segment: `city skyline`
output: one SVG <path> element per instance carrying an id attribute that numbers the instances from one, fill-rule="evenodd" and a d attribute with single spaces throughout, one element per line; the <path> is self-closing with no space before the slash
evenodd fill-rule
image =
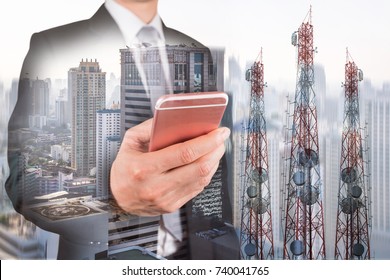
<path id="1" fill-rule="evenodd" d="M 289 48 L 289 51 L 283 52 L 279 52 L 278 48 L 272 51 L 267 51 L 265 48 L 265 53 L 264 57 L 265 61 L 265 79 L 270 85 L 269 89 L 266 89 L 266 106 L 273 110 L 268 110 L 267 114 L 268 116 L 276 112 L 280 117 L 284 118 L 284 112 L 287 108 L 284 106 L 280 106 L 272 107 L 272 109 L 270 105 L 267 106 L 267 102 L 271 99 L 276 99 L 283 95 L 285 90 L 289 92 L 291 97 L 295 87 L 296 69 L 294 56 L 296 56 L 294 49 L 291 45 L 289 36 L 290 37 L 295 28 L 292 28 L 289 32 L 285 32 L 290 34 L 287 38 L 283 37 L 284 44 L 282 48 Z M 337 76 L 339 80 L 332 83 L 337 83 L 338 88 L 339 88 L 337 92 L 333 92 L 327 89 L 326 85 L 322 95 L 318 96 L 318 99 L 320 103 L 321 108 L 324 110 L 323 115 L 324 113 L 322 121 L 328 121 L 327 126 L 321 128 L 320 133 L 322 137 L 326 137 L 326 129 L 331 129 L 332 125 L 336 125 L 336 131 L 339 131 L 342 123 L 336 118 L 335 121 L 335 116 L 331 116 L 331 113 L 326 111 L 326 106 L 322 103 L 328 100 L 337 97 L 342 97 L 343 88 L 339 87 L 344 78 L 344 74 L 345 54 L 345 45 L 340 51 L 343 55 L 337 63 L 340 64 L 340 69 L 336 71 L 326 71 L 329 64 L 324 63 L 324 60 L 318 59 L 321 66 L 323 70 L 323 80 L 324 84 L 333 76 Z M 256 53 L 251 51 L 248 46 L 248 51 L 246 51 L 244 57 L 240 51 L 236 52 L 238 50 L 243 50 L 240 48 L 236 48 L 234 43 L 227 46 L 227 50 L 226 55 L 230 58 L 233 53 L 237 55 L 237 58 L 241 63 L 250 60 L 254 60 L 261 45 L 256 46 L 257 50 Z M 272 77 L 272 71 L 274 74 L 278 64 L 280 68 L 280 64 L 278 63 L 272 64 L 277 61 L 275 59 L 277 53 L 281 54 L 280 60 L 285 56 L 289 58 L 287 60 L 283 60 L 286 66 L 291 65 L 286 68 L 290 69 L 283 69 L 287 72 L 280 71 L 280 77 Z M 390 93 L 389 89 L 386 90 L 386 86 L 385 85 L 388 80 L 386 76 L 381 80 L 379 78 L 378 80 L 372 79 L 372 85 L 376 92 L 377 90 L 378 92 L 382 90 L 386 93 Z M 292 20 L 298 22 L 294 26 L 298 27 L 300 21 L 296 21 L 296 19 L 303 19 L 306 12 L 310 8 L 308 3 L 307 6 L 303 7 L 299 13 L 300 14 L 295 14 L 292 12 Z M 353 47 L 350 47 L 353 56 L 357 61 L 358 65 L 362 68 L 368 81 L 370 79 L 370 75 L 365 70 L 364 64 L 359 57 L 357 57 Z M 384 214 L 383 223 L 383 227 L 385 228 L 384 233 L 389 233 L 387 230 L 390 223 L 388 221 L 389 218 Z M 318 26 L 317 21 L 315 16 L 321 12 L 316 13 L 315 5 L 313 5 L 314 12 L 313 19 L 313 23 L 316 29 Z M 239 96 L 235 95 L 237 99 L 243 99 L 247 98 L 250 94 L 246 91 L 242 91 L 243 95 Z M 102 63 L 102 68 L 104 72 L 111 73 L 110 66 Z M 338 164 L 339 157 L 338 153 L 335 158 L 329 156 L 329 162 L 325 161 L 328 164 L 335 159 L 335 163 Z M 287 77 L 287 75 L 289 80 L 283 81 L 279 84 L 274 82 L 279 78 L 283 77 Z M 273 91 L 278 96 L 271 97 L 267 97 L 267 91 Z M 244 76 L 236 77 L 240 83 L 245 83 Z M 315 41 L 314 45 L 319 47 L 321 49 L 316 42 L 320 36 L 315 33 Z M 336 197 L 333 189 L 330 195 L 330 200 L 332 200 Z M 7 84 L 4 87 L 4 92 L 6 97 L 9 88 Z M 269 104 L 277 105 L 284 104 L 280 102 L 280 98 L 279 101 L 275 101 Z M 217 4 L 222 5 L 222 1 L 216 1 L 210 4 L 212 6 Z M 279 27 L 285 31 L 291 27 L 283 24 L 283 27 Z M 233 6 L 233 1 L 226 1 L 226 6 Z M 179 1 L 172 1 L 170 2 L 161 0 L 160 3 L 174 3 Z M 41 79 L 52 78 L 53 80 L 58 77 L 38 77 Z M 386 57 L 384 58 L 381 64 L 386 65 Z M 368 87 L 366 86 L 363 87 L 362 95 L 364 96 L 365 92 L 364 89 Z M 249 5 L 254 5 L 254 1 L 248 1 Z M 161 14 L 165 13 L 169 14 L 169 12 L 163 10 Z M 246 106 L 242 106 L 244 107 L 239 109 L 245 111 Z M 276 1 L 277 5 L 284 1 Z M 203 28 L 199 28 L 199 32 L 202 33 Z M 384 186 L 381 186 L 381 190 L 386 190 Z M 267 80 L 267 77 L 270 73 L 271 78 Z M 383 240 L 389 240 L 387 235 Z M 337 142 L 341 139 L 336 139 L 335 143 L 340 144 Z M 198 10 L 194 9 L 194 14 L 196 14 Z M 338 112 L 339 115 L 343 113 L 342 110 Z M 340 78 L 338 73 L 341 69 L 341 73 Z M 245 70 L 244 69 L 241 64 L 241 71 Z M 382 167 L 381 171 L 386 170 L 382 168 L 387 168 L 388 167 Z M 335 217 L 331 215 L 330 219 L 334 219 Z M 236 118 L 235 121 L 241 120 L 240 118 Z M 166 23 L 170 26 L 175 26 L 172 24 Z M 191 34 L 195 33 L 191 31 L 187 32 Z M 367 93 L 368 94 L 373 92 L 368 90 Z M 342 103 L 342 99 L 336 102 Z M 292 73 L 292 75 L 288 74 L 281 74 L 284 73 Z M 333 109 L 337 110 L 337 108 L 331 108 L 333 113 Z M 328 243 L 331 248 L 333 244 Z M 206 38 L 206 44 L 208 43 L 207 40 L 211 40 Z M 89 2 L 98 2 L 90 0 Z M 330 212 L 333 209 L 328 208 Z M 385 36 L 386 32 L 381 35 Z M 177 5 L 185 5 L 184 3 Z M 259 39 L 263 36 L 259 35 Z M 364 83 L 370 84 L 370 82 L 366 82 Z M 245 117 L 245 113 L 241 115 Z M 231 51 L 232 49 L 236 49 L 232 52 Z M 227 75 L 226 79 L 230 78 Z M 318 86 L 317 81 L 316 79 L 316 85 Z M 289 85 L 292 82 L 293 86 Z M 268 4 L 264 3 L 264 5 L 270 5 Z M 0 82 L 2 78 L 0 75 Z M 107 95 L 111 93 L 106 92 Z M 245 103 L 239 104 L 241 105 L 246 104 Z M 331 231 L 332 235 L 335 233 Z M 176 20 L 180 20 L 180 16 L 179 18 Z M 373 61 L 377 61 L 374 58 Z M 329 147 L 332 149 L 335 147 Z M 339 174 L 335 174 L 336 177 Z M 383 201 L 381 205 L 384 205 Z M 361 3 L 359 0 L 358 4 Z M 305 0 L 301 2 L 306 2 Z M 22 57 L 25 55 L 23 53 Z M 333 74 L 329 76 L 328 74 Z M 232 89 L 228 87 L 227 89 Z M 390 97 L 388 97 L 387 102 Z M 382 139 L 387 139 L 386 137 Z M 275 187 L 280 187 L 279 185 Z M 228 9 L 225 11 L 229 11 Z M 332 62 L 334 61 L 332 58 Z M 117 72 L 118 76 L 120 76 Z M 377 81 L 381 81 L 380 83 Z M 328 105 L 328 109 L 330 108 Z M 340 110 L 341 107 L 338 108 Z M 237 112 L 233 112 L 234 114 Z M 240 116 L 239 114 L 236 116 Z M 0 122 L 0 126 L 2 125 Z M 186 32 L 188 31 L 183 30 Z M 197 37 L 197 35 L 194 36 Z M 218 40 L 215 41 L 218 42 Z M 237 102 L 237 100 L 234 101 Z M 385 206 L 388 207 L 388 205 Z M 313 1 L 316 2 L 318 1 Z M 351 1 L 346 1 L 349 2 Z M 73 66 L 75 65 L 70 65 Z M 380 76 L 375 76 L 378 77 Z M 389 138 L 390 140 L 390 135 Z M 271 173 L 272 175 L 272 170 Z M 375 206 L 378 207 L 380 206 Z"/>
<path id="2" fill-rule="evenodd" d="M 332 146 L 330 146 L 330 149 L 337 149 L 337 145 L 339 145 L 340 138 L 337 132 L 342 123 L 337 120 L 337 111 L 339 111 L 338 114 L 342 114 L 342 110 L 341 107 L 337 109 L 337 106 L 332 106 L 332 101 L 327 105 L 322 102 L 329 102 L 330 99 L 337 103 L 337 99 L 325 95 L 324 99 L 320 101 L 321 103 L 320 107 L 324 106 L 326 109 L 319 109 L 324 111 L 321 121 L 327 122 L 327 126 L 323 127 L 319 132 L 324 138 L 327 133 L 327 129 L 335 130 L 337 136 Z M 280 104 L 280 98 L 285 98 L 283 92 L 277 91 L 271 88 L 265 88 L 265 94 L 268 99 L 266 101 L 266 105 L 269 110 L 267 112 L 267 121 L 271 121 L 271 127 L 270 129 L 275 131 L 274 125 L 272 121 L 272 116 L 277 111 L 282 118 L 284 113 L 274 107 L 271 107 L 267 104 L 274 104 L 278 103 L 275 100 L 279 99 Z M 381 92 L 383 89 L 373 88 L 369 82 L 364 82 L 361 86 L 364 93 L 366 91 L 371 94 L 365 98 L 374 98 L 374 92 Z M 326 159 L 326 164 L 333 165 L 332 162 L 336 163 L 338 166 L 339 154 L 337 153 L 335 157 L 329 157 L 329 163 Z M 336 194 L 334 189 L 330 190 L 329 197 L 330 200 L 334 200 Z M 327 212 L 330 216 L 330 220 L 335 218 L 333 212 L 331 215 L 331 209 L 327 207 Z M 318 76 L 320 77 L 316 77 L 316 81 L 321 81 L 320 84 L 324 85 L 324 77 Z M 318 91 L 319 95 L 323 94 L 326 88 L 323 88 Z M 382 97 L 389 102 L 386 98 L 386 92 L 390 93 L 388 89 Z M 333 236 L 333 231 L 331 231 L 331 235 L 328 234 L 328 238 Z M 278 145 L 282 144 L 280 138 L 277 144 Z M 280 186 L 278 183 L 275 187 L 277 190 Z M 384 237 L 379 235 L 380 238 L 385 238 L 384 240 L 389 237 Z M 332 123 L 338 127 L 332 127 Z M 327 243 L 331 246 L 328 247 L 332 247 L 332 243 Z M 332 108 L 331 112 L 326 110 Z M 328 149 L 326 153 L 332 152 Z M 249 96 L 249 92 L 244 93 Z M 275 198 L 277 193 L 276 191 L 274 196 Z M 241 98 L 245 98 L 245 96 L 241 96 Z M 283 104 L 283 112 L 285 107 Z M 281 132 L 281 128 L 280 131 L 278 129 L 279 134 Z M 274 136 L 270 135 L 270 139 Z M 276 158 L 271 159 L 276 161 Z M 383 232 L 382 233 L 386 232 L 386 228 Z M 276 107 L 280 108 L 280 106 L 276 106 Z M 382 252 L 381 257 L 384 253 Z M 236 73 L 236 71 L 233 72 Z M 337 174 L 334 175 L 337 176 Z"/>

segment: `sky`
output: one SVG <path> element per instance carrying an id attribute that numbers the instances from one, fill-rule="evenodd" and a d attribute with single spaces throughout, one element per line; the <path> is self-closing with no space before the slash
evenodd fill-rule
<path id="1" fill-rule="evenodd" d="M 291 35 L 305 19 L 311 6 L 312 10 L 312 22 L 314 26 L 314 45 L 318 50 L 313 61 L 322 65 L 325 69 L 327 82 L 341 85 L 344 79 L 344 68 L 347 46 L 354 61 L 363 71 L 366 79 L 370 80 L 375 86 L 380 88 L 385 80 L 390 82 L 390 1 L 384 0 L 311 0 L 239 0 L 159 0 L 160 15 L 167 26 L 177 29 L 193 37 L 210 47 L 224 47 L 228 56 L 234 55 L 242 61 L 255 61 L 262 47 L 265 70 L 265 80 L 269 85 L 277 88 L 283 86 L 294 87 L 296 74 L 296 50 L 291 44 Z M 6 82 L 18 76 L 24 57 L 28 50 L 30 37 L 35 32 L 90 17 L 105 0 L 69 0 L 65 1 L 51 0 L 24 0 L 20 1 L 0 0 L 0 49 L 0 79 Z M 117 69 L 105 69 L 105 71 L 119 74 Z"/>

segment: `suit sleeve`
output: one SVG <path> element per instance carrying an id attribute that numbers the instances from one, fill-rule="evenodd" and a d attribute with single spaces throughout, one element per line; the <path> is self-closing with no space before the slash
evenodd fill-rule
<path id="1" fill-rule="evenodd" d="M 32 36 L 30 43 L 30 48 L 24 60 L 19 79 L 18 86 L 18 91 L 17 102 L 9 120 L 8 129 L 8 150 L 7 154 L 10 173 L 5 185 L 7 193 L 16 211 L 22 214 L 29 220 L 28 213 L 25 212 L 26 208 L 26 200 L 32 197 L 28 197 L 28 189 L 26 189 L 26 183 L 28 180 L 25 173 L 27 167 L 28 155 L 27 150 L 30 149 L 29 144 L 31 140 L 32 132 L 28 130 L 29 124 L 29 115 L 32 114 L 33 101 L 31 89 L 31 79 L 37 78 L 43 68 L 48 56 L 48 53 L 45 42 L 38 32 Z"/>

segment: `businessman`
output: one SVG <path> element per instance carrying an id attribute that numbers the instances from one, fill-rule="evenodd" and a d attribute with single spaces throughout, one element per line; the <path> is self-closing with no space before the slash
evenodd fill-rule
<path id="1" fill-rule="evenodd" d="M 75 256 L 70 249 L 73 237 L 77 229 L 73 229 L 57 227 L 54 223 L 39 224 L 29 207 L 29 200 L 24 193 L 21 171 L 18 160 L 27 147 L 21 131 L 29 126 L 29 116 L 33 114 L 32 109 L 37 104 L 23 82 L 28 79 L 52 77 L 58 73 L 75 65 L 85 56 L 97 57 L 102 64 L 118 60 L 119 50 L 141 44 L 139 34 L 145 27 L 152 30 L 159 46 L 172 45 L 182 45 L 204 47 L 201 43 L 178 31 L 165 26 L 157 12 L 158 0 L 107 0 L 90 19 L 58 27 L 37 33 L 32 36 L 29 51 L 24 61 L 20 76 L 18 101 L 9 123 L 9 146 L 8 159 L 11 172 L 6 184 L 6 188 L 16 210 L 30 220 L 43 228 L 60 234 L 61 258 L 71 258 Z M 128 129 L 124 134 L 119 152 L 112 166 L 110 188 L 118 206 L 132 215 L 145 216 L 155 216 L 175 212 L 204 190 L 211 180 L 216 171 L 225 152 L 225 141 L 231 132 L 225 126 L 206 135 L 151 153 L 147 153 L 152 121 L 146 117 L 140 123 Z M 163 226 L 158 233 L 164 235 L 159 240 L 170 240 L 171 245 L 160 245 L 160 254 L 169 255 L 176 250 L 174 239 Z M 145 108 L 145 116 L 152 115 L 153 101 L 157 96 L 151 96 L 150 108 Z M 167 61 L 163 46 L 160 52 L 161 60 Z"/>

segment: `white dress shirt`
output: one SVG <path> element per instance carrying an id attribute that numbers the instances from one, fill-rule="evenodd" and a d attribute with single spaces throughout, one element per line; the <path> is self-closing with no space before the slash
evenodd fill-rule
<path id="1" fill-rule="evenodd" d="M 162 22 L 160 16 L 157 14 L 149 24 L 146 24 L 129 10 L 119 4 L 114 0 L 106 0 L 104 5 L 117 24 L 124 38 L 126 45 L 130 48 L 140 43 L 137 37 L 137 33 L 143 26 L 148 25 L 154 27 L 158 32 L 160 39 L 158 43 L 160 55 L 162 62 L 165 77 L 167 85 L 171 85 L 169 71 L 169 66 L 165 46 L 165 40 Z M 173 254 L 177 249 L 180 242 L 161 225 L 158 232 L 158 246 L 157 255 L 166 256 Z M 144 84 L 146 92 L 149 92 L 147 85 L 145 73 L 143 73 L 142 66 L 140 66 L 140 62 L 136 63 Z M 152 109 L 153 109 L 156 98 L 151 97 L 152 105 Z M 172 86 L 168 86 L 168 93 L 173 93 Z"/>
<path id="2" fill-rule="evenodd" d="M 146 24 L 134 14 L 131 11 L 117 3 L 115 0 L 106 0 L 104 5 L 117 24 L 125 40 L 127 46 L 131 46 L 138 43 L 137 34 L 140 29 Z M 163 31 L 162 22 L 160 17 L 157 13 L 152 21 L 147 25 L 152 26 L 158 31 L 161 41 L 165 43 L 165 39 Z"/>
<path id="3" fill-rule="evenodd" d="M 139 46 L 141 43 L 137 37 L 137 33 L 145 26 L 152 26 L 157 32 L 159 37 L 157 44 L 159 51 L 162 64 L 165 81 L 165 92 L 172 95 L 173 91 L 170 75 L 168 60 L 165 45 L 165 38 L 163 30 L 163 25 L 160 17 L 157 13 L 150 23 L 146 24 L 128 9 L 120 5 L 114 0 L 106 0 L 105 5 L 106 8 L 117 24 L 125 40 L 125 42 L 128 48 L 132 48 L 136 55 L 135 61 L 147 94 L 151 101 L 152 106 L 152 110 L 154 113 L 154 106 L 159 96 L 149 96 L 150 91 L 148 86 L 147 79 L 140 61 Z"/>

